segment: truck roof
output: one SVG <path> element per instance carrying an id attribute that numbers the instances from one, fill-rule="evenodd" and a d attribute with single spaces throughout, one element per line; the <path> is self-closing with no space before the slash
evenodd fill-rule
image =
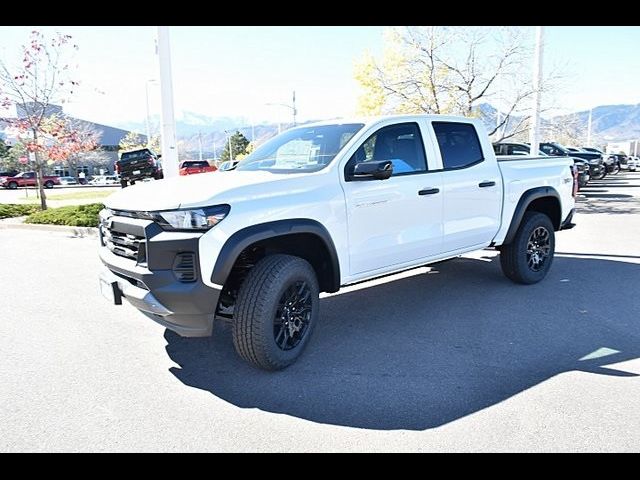
<path id="1" fill-rule="evenodd" d="M 479 123 L 479 119 L 468 117 L 449 115 L 425 114 L 395 114 L 393 115 L 367 116 L 344 117 L 326 120 L 300 125 L 298 127 L 307 127 L 342 124 L 361 123 L 367 126 L 371 126 L 388 119 L 393 119 L 397 121 L 415 121 L 420 119 L 424 120 L 437 121 L 462 122 L 469 123 Z"/>

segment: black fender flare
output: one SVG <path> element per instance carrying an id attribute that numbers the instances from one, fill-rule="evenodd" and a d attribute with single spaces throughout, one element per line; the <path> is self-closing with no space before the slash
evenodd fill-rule
<path id="1" fill-rule="evenodd" d="M 337 291 L 340 287 L 340 267 L 337 252 L 331 236 L 325 227 L 317 221 L 310 219 L 298 218 L 268 222 L 247 227 L 236 232 L 226 241 L 219 253 L 212 274 L 211 281 L 218 285 L 224 285 L 238 257 L 244 249 L 256 242 L 270 238 L 303 233 L 316 235 L 323 241 L 328 251 L 333 274 L 331 291 Z"/>
<path id="2" fill-rule="evenodd" d="M 520 225 L 529 205 L 534 201 L 540 198 L 551 197 L 555 198 L 558 202 L 562 206 L 560 194 L 552 187 L 546 186 L 544 187 L 536 187 L 526 191 L 522 194 L 515 209 L 508 231 L 502 244 L 508 244 L 512 242 Z"/>

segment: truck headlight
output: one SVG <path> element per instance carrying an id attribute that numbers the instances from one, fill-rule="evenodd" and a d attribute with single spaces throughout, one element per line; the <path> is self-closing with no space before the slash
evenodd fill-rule
<path id="1" fill-rule="evenodd" d="M 151 219 L 160 225 L 163 229 L 168 230 L 206 231 L 218 224 L 227 216 L 230 210 L 230 205 L 217 205 L 215 206 L 205 207 L 190 209 L 153 212 L 144 212 L 141 216 Z"/>

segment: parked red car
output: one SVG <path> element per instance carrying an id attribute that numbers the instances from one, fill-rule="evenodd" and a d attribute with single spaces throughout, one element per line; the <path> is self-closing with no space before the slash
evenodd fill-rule
<path id="1" fill-rule="evenodd" d="M 212 166 L 207 162 L 208 161 L 202 161 L 184 161 L 180 163 L 179 168 L 179 175 L 188 175 L 201 173 L 212 172 L 216 171 L 218 167 Z"/>
<path id="2" fill-rule="evenodd" d="M 35 187 L 37 184 L 36 172 L 22 172 L 12 177 L 3 177 L 2 182 L 0 186 L 10 189 L 15 189 L 19 187 Z M 43 186 L 46 188 L 52 188 L 56 185 L 60 185 L 60 181 L 58 176 L 43 176 Z"/>

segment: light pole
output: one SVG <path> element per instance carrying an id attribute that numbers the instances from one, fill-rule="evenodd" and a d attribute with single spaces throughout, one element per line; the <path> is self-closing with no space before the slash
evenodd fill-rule
<path id="1" fill-rule="evenodd" d="M 178 176 L 178 158 L 173 96 L 171 61 L 169 31 L 169 27 L 165 26 L 157 26 L 157 38 L 159 75 L 161 95 L 161 128 L 162 133 L 161 140 L 162 144 L 163 172 L 165 178 L 172 178 Z"/>
<path id="2" fill-rule="evenodd" d="M 589 111 L 588 121 L 587 132 L 587 146 L 591 146 L 592 126 L 592 115 L 593 109 L 592 107 Z"/>
<path id="3" fill-rule="evenodd" d="M 150 118 L 149 95 L 149 84 L 152 83 L 157 84 L 157 80 L 153 79 L 148 79 L 145 84 L 146 108 L 146 130 L 147 140 L 146 144 L 149 148 L 151 141 L 151 135 Z"/>
<path id="4" fill-rule="evenodd" d="M 530 131 L 530 152 L 537 156 L 540 138 L 539 132 L 540 126 L 540 115 L 541 97 L 540 93 L 542 81 L 543 43 L 543 27 L 539 25 L 536 29 L 536 46 L 534 59 L 533 78 L 534 95 L 533 100 L 533 112 Z"/>
<path id="5" fill-rule="evenodd" d="M 293 121 L 293 126 L 295 127 L 297 123 L 296 122 L 297 111 L 296 106 L 296 100 L 295 89 L 292 94 L 292 104 L 278 103 L 267 103 L 264 105 L 273 106 L 280 106 L 285 107 L 291 110 L 292 111 Z"/>

